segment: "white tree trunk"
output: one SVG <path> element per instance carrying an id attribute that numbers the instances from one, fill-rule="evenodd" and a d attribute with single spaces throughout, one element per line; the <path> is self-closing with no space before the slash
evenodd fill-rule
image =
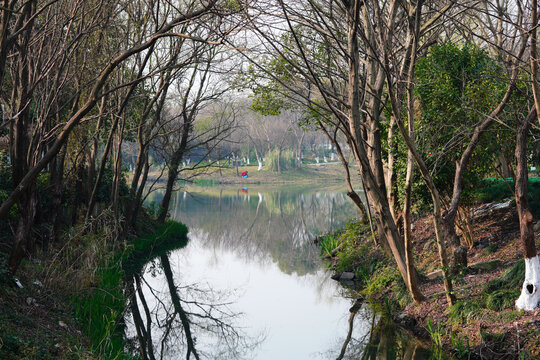
<path id="1" fill-rule="evenodd" d="M 263 162 L 260 160 L 258 160 L 258 170 L 256 171 L 261 171 L 263 168 Z"/>
<path id="2" fill-rule="evenodd" d="M 525 259 L 525 280 L 522 287 L 522 291 L 520 297 L 516 301 L 515 305 L 518 310 L 525 310 L 530 311 L 536 309 L 540 302 L 540 262 L 538 256 Z"/>

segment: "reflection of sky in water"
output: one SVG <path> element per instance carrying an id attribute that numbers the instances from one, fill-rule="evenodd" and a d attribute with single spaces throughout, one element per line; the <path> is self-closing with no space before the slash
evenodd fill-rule
<path id="1" fill-rule="evenodd" d="M 350 301 L 338 296 L 339 290 L 334 282 L 328 279 L 328 275 L 323 271 L 301 277 L 282 273 L 274 263 L 264 264 L 241 261 L 232 253 L 223 252 L 216 262 L 213 254 L 197 245 L 197 238 L 192 238 L 188 247 L 172 254 L 173 262 L 181 269 L 180 282 L 193 283 L 209 282 L 215 290 L 240 289 L 241 295 L 231 308 L 245 314 L 241 325 L 252 336 L 262 332 L 266 333 L 266 339 L 257 352 L 256 359 L 308 359 L 314 354 L 327 351 L 341 334 L 346 333 L 348 309 L 351 305 Z"/>
<path id="2" fill-rule="evenodd" d="M 243 317 L 236 319 L 235 325 L 249 337 L 255 338 L 263 333 L 266 337 L 253 354 L 247 355 L 247 359 L 308 359 L 335 358 L 340 350 L 348 330 L 348 320 L 351 301 L 340 296 L 340 288 L 322 268 L 318 247 L 313 245 L 314 234 L 327 231 L 329 226 L 343 226 L 347 218 L 357 215 L 351 203 L 343 194 L 328 194 L 320 191 L 316 193 L 263 194 L 262 199 L 258 196 L 222 196 L 221 200 L 212 196 L 178 196 L 175 210 L 171 211 L 172 216 L 190 226 L 189 242 L 187 246 L 170 254 L 170 260 L 177 287 L 189 284 L 203 284 L 216 292 L 238 290 L 235 296 L 228 300 L 235 302 L 229 306 L 233 313 L 243 313 Z M 166 293 L 167 287 L 163 275 L 151 276 L 144 276 L 150 287 Z M 354 337 L 359 339 L 369 332 L 370 324 L 357 316 Z M 200 334 L 197 341 L 200 347 L 216 341 Z M 152 308 L 157 303 L 149 289 L 145 288 L 145 295 Z M 170 298 L 163 295 L 162 303 L 170 303 Z M 299 238 L 294 231 L 309 234 Z M 168 358 L 174 358 L 181 353 L 168 354 Z M 251 227 L 247 236 L 245 231 L 247 225 Z M 135 335 L 132 328 L 128 334 Z"/>

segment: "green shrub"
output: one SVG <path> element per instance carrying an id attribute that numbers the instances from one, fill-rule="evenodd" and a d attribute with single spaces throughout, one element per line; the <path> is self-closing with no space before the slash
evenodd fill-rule
<path id="1" fill-rule="evenodd" d="M 514 193 L 509 189 L 514 189 L 513 179 L 507 179 L 505 180 L 493 178 L 489 178 L 481 181 L 477 191 L 478 200 L 482 202 L 489 202 L 500 201 L 507 198 L 512 198 Z M 530 177 L 528 185 L 528 194 L 529 206 L 536 217 L 540 216 L 540 177 Z"/>

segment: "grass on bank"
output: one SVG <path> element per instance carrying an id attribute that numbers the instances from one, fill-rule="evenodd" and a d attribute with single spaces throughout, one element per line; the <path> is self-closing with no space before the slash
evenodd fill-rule
<path id="1" fill-rule="evenodd" d="M 493 255 L 511 263 L 501 274 L 474 288 L 463 286 L 467 281 L 465 277 L 471 275 L 464 273 L 456 276 L 455 280 L 456 288 L 464 287 L 460 291 L 460 298 L 454 306 L 440 314 L 434 314 L 438 319 L 435 324 L 430 319 L 427 329 L 435 344 L 439 343 L 439 351 L 448 351 L 449 347 L 460 358 L 470 356 L 475 349 L 482 346 L 494 351 L 509 352 L 509 346 L 522 346 L 521 351 L 517 348 L 511 351 L 522 354 L 525 359 L 534 358 L 540 351 L 540 328 L 531 325 L 529 329 L 520 327 L 521 335 L 515 340 L 515 323 L 520 322 L 527 326 L 530 315 L 514 310 L 514 303 L 520 294 L 525 268 L 523 259 L 514 263 L 514 252 L 507 249 L 503 242 L 498 242 L 485 249 L 484 253 L 498 253 Z M 379 251 L 364 247 L 371 242 L 367 228 L 356 235 L 347 229 L 321 238 L 322 254 L 327 254 L 339 247 L 332 264 L 336 272 L 347 271 L 357 273 L 359 292 L 381 311 L 394 315 L 412 301 L 408 295 L 405 285 L 393 262 L 381 255 Z M 513 197 L 511 180 L 485 179 L 477 190 L 475 202 L 500 202 L 505 199 Z M 529 178 L 529 202 L 536 219 L 540 214 L 540 178 Z M 416 256 L 422 257 L 426 256 L 436 261 L 436 254 L 422 243 L 417 250 Z M 362 227 L 362 224 L 349 224 L 348 227 Z M 476 250 L 473 254 L 482 254 L 482 250 Z M 514 235 L 519 237 L 519 230 Z M 358 273 L 366 274 L 358 277 Z M 444 342 L 445 348 L 440 348 Z M 486 230 L 479 225 L 481 230 Z"/>
<path id="2" fill-rule="evenodd" d="M 187 242 L 187 227 L 177 222 L 169 221 L 166 224 L 159 225 L 145 235 L 136 238 L 120 253 L 115 254 L 99 271 L 96 278 L 96 286 L 73 298 L 75 310 L 75 316 L 91 340 L 94 353 L 109 359 L 131 359 L 130 355 L 124 353 L 123 322 L 124 310 L 128 300 L 122 285 L 124 277 L 128 276 L 140 270 L 142 266 L 153 258 L 164 252 L 185 246 Z"/>
<path id="3" fill-rule="evenodd" d="M 402 277 L 391 260 L 387 258 L 373 240 L 369 226 L 356 221 L 346 223 L 345 228 L 337 232 L 325 235 L 319 238 L 321 249 L 321 255 L 326 256 L 335 253 L 332 265 L 336 273 L 351 272 L 355 274 L 355 288 L 361 295 L 369 300 L 381 312 L 391 314 L 396 312 L 411 301 Z"/>
<path id="4" fill-rule="evenodd" d="M 49 359 L 53 358 L 72 359 L 131 359 L 130 355 L 125 352 L 124 326 L 123 319 L 128 296 L 123 287 L 123 278 L 140 270 L 145 263 L 167 251 L 185 246 L 187 242 L 187 229 L 185 225 L 172 221 L 159 226 L 146 218 L 145 224 L 146 230 L 144 235 L 132 238 L 121 245 L 111 242 L 113 229 L 107 211 L 90 226 L 101 230 L 94 232 L 81 227 L 71 229 L 65 233 L 67 245 L 60 248 L 51 247 L 31 260 L 24 260 L 17 275 L 24 288 L 16 287 L 7 271 L 7 255 L 0 252 L 0 359 Z M 36 280 L 45 285 L 35 285 Z"/>

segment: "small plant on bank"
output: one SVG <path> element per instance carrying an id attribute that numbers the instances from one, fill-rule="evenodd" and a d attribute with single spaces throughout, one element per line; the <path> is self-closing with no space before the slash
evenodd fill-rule
<path id="1" fill-rule="evenodd" d="M 334 250 L 339 246 L 340 242 L 336 234 L 328 234 L 318 238 L 321 248 L 321 255 L 331 257 L 332 255 L 333 250 Z"/>
<path id="2" fill-rule="evenodd" d="M 459 358 L 463 359 L 468 358 L 466 359 L 470 358 L 471 354 L 472 354 L 470 346 L 469 339 L 465 337 L 465 340 L 454 332 L 451 332 L 450 337 L 450 342 L 452 347 L 456 352 Z"/>
<path id="3" fill-rule="evenodd" d="M 441 349 L 443 344 L 444 330 L 444 329 L 440 323 L 437 323 L 436 325 L 432 323 L 431 318 L 428 318 L 426 330 L 427 330 L 432 340 L 433 346 L 438 349 Z"/>

